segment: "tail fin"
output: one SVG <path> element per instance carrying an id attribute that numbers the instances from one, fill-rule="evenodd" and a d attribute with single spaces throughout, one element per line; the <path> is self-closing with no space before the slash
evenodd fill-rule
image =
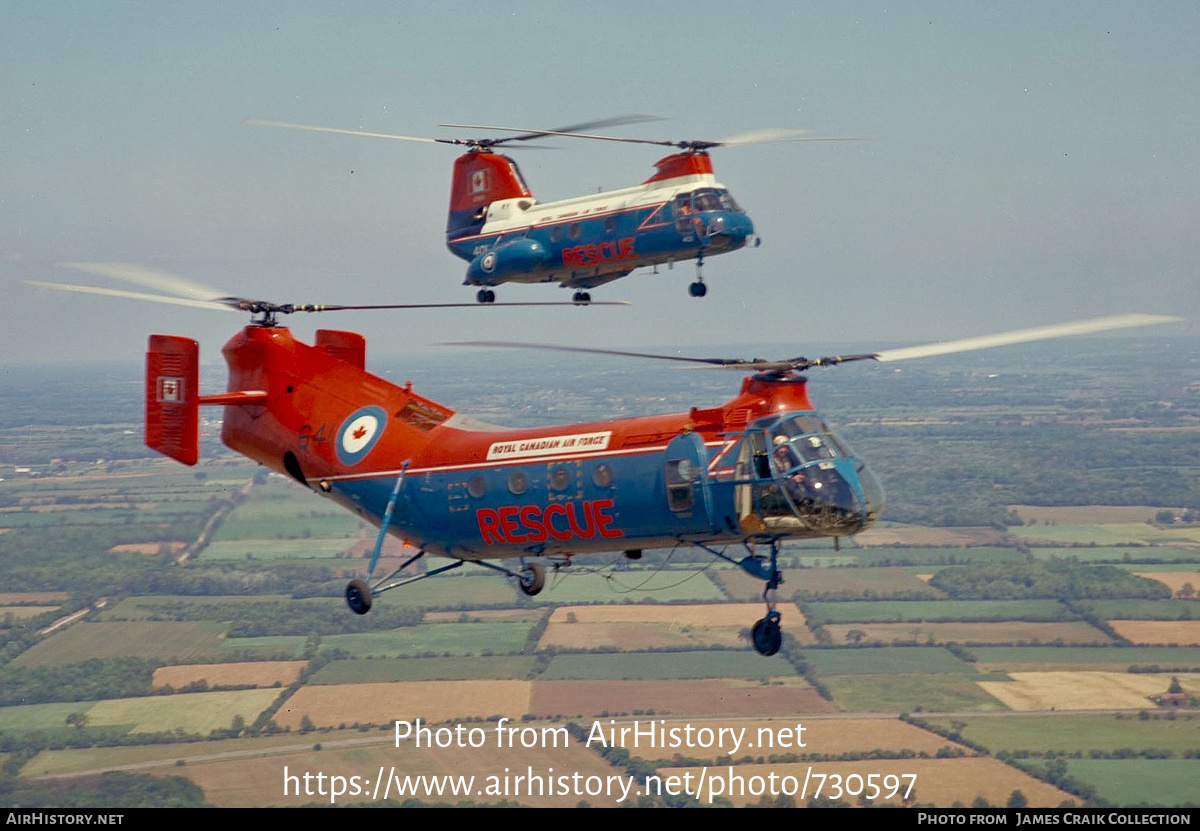
<path id="1" fill-rule="evenodd" d="M 454 166 L 447 226 L 447 236 L 450 240 L 463 235 L 478 232 L 484 223 L 483 208 L 494 201 L 519 197 L 532 197 L 515 162 L 507 156 L 490 152 L 476 152 L 467 153 L 457 158 Z"/>
<path id="2" fill-rule="evenodd" d="M 166 335 L 151 335 L 146 359 L 145 418 L 145 444 L 151 448 L 187 465 L 194 465 L 198 459 L 198 420 L 199 405 L 198 382 L 198 343 L 192 339 Z"/>

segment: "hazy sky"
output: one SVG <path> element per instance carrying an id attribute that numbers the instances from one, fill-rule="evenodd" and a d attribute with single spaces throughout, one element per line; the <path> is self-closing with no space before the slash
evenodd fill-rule
<path id="1" fill-rule="evenodd" d="M 627 309 L 467 310 L 326 315 L 319 325 L 363 331 L 373 352 L 409 351 L 446 339 L 499 337 L 614 347 L 785 341 L 874 344 L 953 337 L 1129 310 L 1183 314 L 1190 322 L 1172 334 L 1200 334 L 1200 7 L 1196 3 L 1032 2 L 831 3 L 613 2 L 408 3 L 404 2 L 44 2 L 0 3 L 0 362 L 136 357 L 153 330 L 199 337 L 207 361 L 241 322 L 236 316 L 34 289 L 23 280 L 89 281 L 57 264 L 72 261 L 129 261 L 168 270 L 228 291 L 286 302 L 354 303 L 472 301 L 475 291 L 461 285 L 465 264 L 445 250 L 443 233 L 454 147 L 248 127 L 248 117 L 425 136 L 454 136 L 439 121 L 546 127 L 628 113 L 654 113 L 668 120 L 614 130 L 637 138 L 716 139 L 763 127 L 804 128 L 816 135 L 873 137 L 865 142 L 761 145 L 713 151 L 717 176 L 752 215 L 764 245 L 709 260 L 706 299 L 687 297 L 693 265 L 636 274 L 591 294 L 635 303 Z M 547 200 L 640 183 L 661 153 L 654 147 L 562 140 L 556 150 L 512 150 L 535 197 Z M 509 285 L 498 289 L 499 300 L 569 299 L 566 289 Z M 292 327 L 307 338 L 318 318 L 304 317 Z"/>

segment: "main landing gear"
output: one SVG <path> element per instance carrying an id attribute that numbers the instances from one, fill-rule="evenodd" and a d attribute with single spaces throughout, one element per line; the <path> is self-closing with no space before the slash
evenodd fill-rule
<path id="1" fill-rule="evenodd" d="M 573 296 L 572 301 L 578 305 L 586 305 L 590 303 L 591 299 L 589 293 L 584 291 L 576 291 Z"/>
<path id="2" fill-rule="evenodd" d="M 493 303 L 495 302 L 495 292 L 490 289 L 479 289 L 476 296 L 477 302 L 482 304 Z"/>
<path id="3" fill-rule="evenodd" d="M 767 606 L 767 614 L 753 624 L 751 631 L 751 641 L 756 651 L 765 656 L 772 656 L 778 653 L 782 645 L 781 616 L 776 607 L 775 591 L 783 582 L 782 574 L 778 568 L 778 540 L 772 539 L 767 543 L 770 547 L 770 554 L 765 556 L 754 552 L 748 540 L 743 543 L 747 550 L 747 555 L 738 561 L 717 550 L 698 542 L 692 543 L 717 557 L 737 565 L 749 574 L 765 581 L 763 599 Z"/>
<path id="4" fill-rule="evenodd" d="M 345 591 L 345 598 L 350 611 L 363 616 L 371 609 L 374 596 L 459 567 L 469 561 L 459 560 L 417 576 L 395 582 L 389 582 L 410 565 L 425 555 L 423 550 L 408 559 L 391 574 L 376 583 L 373 587 L 361 579 L 350 580 Z M 521 592 L 530 597 L 536 596 L 543 590 L 546 580 L 545 566 L 537 562 L 523 563 L 519 572 L 487 561 L 480 560 L 470 562 L 492 569 L 516 580 Z"/>

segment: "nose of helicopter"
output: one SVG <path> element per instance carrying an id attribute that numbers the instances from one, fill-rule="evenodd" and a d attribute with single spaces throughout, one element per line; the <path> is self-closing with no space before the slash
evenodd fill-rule
<path id="1" fill-rule="evenodd" d="M 854 458 L 828 460 L 795 469 L 781 477 L 781 483 L 795 514 L 809 529 L 823 535 L 842 536 L 855 534 L 871 526 L 881 513 L 883 505 L 883 491 L 877 480 L 861 460 Z"/>
<path id="2" fill-rule="evenodd" d="M 714 213 L 708 220 L 706 233 L 710 244 L 721 247 L 736 248 L 743 246 L 748 238 L 754 234 L 754 226 L 749 216 L 743 213 L 722 211 Z"/>

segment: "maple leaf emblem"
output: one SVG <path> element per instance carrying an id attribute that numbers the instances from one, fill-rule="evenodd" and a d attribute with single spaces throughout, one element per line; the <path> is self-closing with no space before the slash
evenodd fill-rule
<path id="1" fill-rule="evenodd" d="M 362 439 L 365 434 L 367 433 L 367 429 L 365 425 L 361 425 L 356 429 L 352 433 L 353 438 L 357 440 Z"/>

